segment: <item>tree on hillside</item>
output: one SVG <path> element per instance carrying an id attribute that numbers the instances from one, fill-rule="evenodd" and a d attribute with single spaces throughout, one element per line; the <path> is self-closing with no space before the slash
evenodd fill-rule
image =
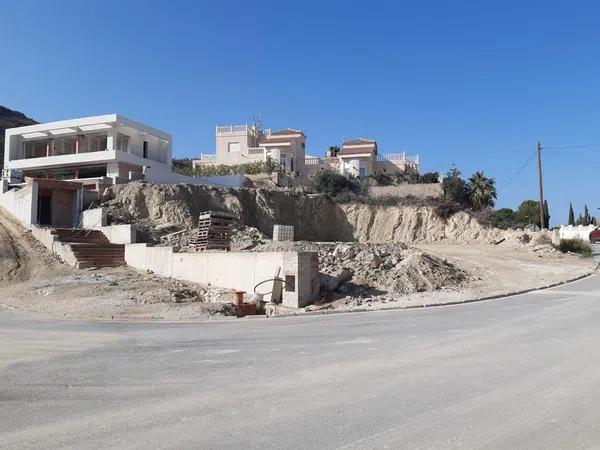
<path id="1" fill-rule="evenodd" d="M 464 208 L 470 206 L 470 188 L 466 181 L 462 179 L 460 170 L 452 167 L 447 173 L 443 181 L 443 185 L 444 195 L 446 199 L 457 203 Z"/>
<path id="2" fill-rule="evenodd" d="M 546 228 L 549 228 L 550 218 L 550 216 L 548 204 L 546 200 L 544 200 L 544 223 Z"/>
<path id="3" fill-rule="evenodd" d="M 584 208 L 583 221 L 583 225 L 588 226 L 586 225 L 590 225 L 591 221 L 591 219 L 587 205 L 585 205 Z"/>
<path id="4" fill-rule="evenodd" d="M 490 219 L 493 226 L 497 228 L 504 229 L 510 229 L 514 225 L 515 217 L 515 213 L 512 209 L 508 208 L 502 208 L 493 212 Z"/>
<path id="5" fill-rule="evenodd" d="M 571 203 L 570 202 L 568 217 L 568 225 L 575 225 L 575 220 L 574 211 Z"/>
<path id="6" fill-rule="evenodd" d="M 495 184 L 495 180 L 492 178 L 487 178 L 482 171 L 476 171 L 469 179 L 468 186 L 470 193 L 471 204 L 475 210 L 482 210 L 482 209 L 494 206 L 497 195 Z"/>
<path id="7" fill-rule="evenodd" d="M 420 174 L 419 178 L 418 182 L 426 184 L 439 183 L 439 179 L 440 177 L 438 172 L 428 172 L 421 175 Z"/>
<path id="8" fill-rule="evenodd" d="M 540 215 L 539 202 L 535 200 L 527 200 L 521 203 L 515 214 L 515 225 L 522 227 L 526 226 L 530 224 L 535 224 L 539 227 L 541 227 L 540 219 Z M 545 221 L 549 220 L 549 216 L 545 214 Z"/>

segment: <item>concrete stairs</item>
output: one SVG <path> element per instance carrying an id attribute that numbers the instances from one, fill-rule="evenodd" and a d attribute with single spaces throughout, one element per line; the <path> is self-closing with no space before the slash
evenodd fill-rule
<path id="1" fill-rule="evenodd" d="M 124 258 L 125 246 L 121 244 L 111 244 L 104 234 L 97 230 L 67 229 L 69 228 L 56 228 L 51 233 L 55 235 L 61 243 L 68 244 L 77 261 L 76 267 L 80 268 L 97 267 L 112 267 L 121 266 L 126 264 Z"/>

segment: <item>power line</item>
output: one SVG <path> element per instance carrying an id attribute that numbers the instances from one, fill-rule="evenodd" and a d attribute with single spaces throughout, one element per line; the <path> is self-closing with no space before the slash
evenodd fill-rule
<path id="1" fill-rule="evenodd" d="M 543 148 L 544 150 L 553 149 L 568 149 L 583 148 L 596 147 L 600 147 L 600 144 L 585 144 L 583 145 L 564 145 L 544 146 Z"/>
<path id="2" fill-rule="evenodd" d="M 502 191 L 520 175 L 523 171 L 536 156 L 538 151 L 534 151 L 527 160 L 516 172 L 503 186 L 499 188 L 497 192 L 499 193 Z"/>

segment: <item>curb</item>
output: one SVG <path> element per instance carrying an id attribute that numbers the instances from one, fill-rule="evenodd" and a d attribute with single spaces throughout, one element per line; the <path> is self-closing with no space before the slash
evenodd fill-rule
<path id="1" fill-rule="evenodd" d="M 359 308 L 351 310 L 325 310 L 309 311 L 294 313 L 288 313 L 279 315 L 269 316 L 268 319 L 323 315 L 330 315 L 363 312 L 396 311 L 412 309 L 417 309 L 439 307 L 458 305 L 492 300 L 516 296 L 526 294 L 531 292 L 544 290 L 575 282 L 592 276 L 597 275 L 597 271 L 592 271 L 583 275 L 570 279 L 544 286 L 494 295 L 452 302 L 402 306 L 391 306 L 374 309 L 370 308 Z"/>

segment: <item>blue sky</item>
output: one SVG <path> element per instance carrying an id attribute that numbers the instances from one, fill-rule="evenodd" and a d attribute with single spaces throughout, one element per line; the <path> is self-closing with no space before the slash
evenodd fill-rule
<path id="1" fill-rule="evenodd" d="M 500 191 L 498 207 L 516 207 L 521 200 L 537 197 L 535 160 L 517 173 L 534 151 L 537 138 L 546 146 L 595 144 L 591 147 L 553 149 L 544 151 L 545 187 L 553 224 L 566 221 L 570 200 L 578 213 L 585 203 L 597 212 L 600 159 L 600 6 L 591 1 L 489 1 L 303 2 L 99 1 L 0 1 L 0 39 L 3 57 L 0 69 L 0 103 L 42 121 L 117 112 L 173 134 L 175 156 L 181 157 L 214 152 L 214 125 L 247 122 L 259 114 L 265 126 L 302 128 L 308 136 L 307 151 L 317 156 L 344 138 L 365 137 L 377 139 L 381 152 L 420 153 L 423 171 L 445 171 L 454 163 L 466 176 L 479 169 L 496 178 Z"/>

